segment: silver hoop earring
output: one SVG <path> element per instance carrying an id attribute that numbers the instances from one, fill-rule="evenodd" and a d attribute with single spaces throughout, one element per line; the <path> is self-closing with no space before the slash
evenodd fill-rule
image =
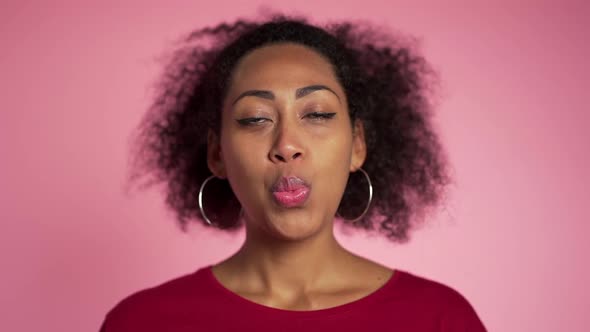
<path id="1" fill-rule="evenodd" d="M 201 215 L 205 221 L 206 222 L 211 226 L 215 226 L 215 223 L 209 219 L 205 213 L 205 209 L 203 206 L 203 192 L 207 183 L 208 182 L 216 177 L 215 175 L 212 175 L 204 180 L 199 189 L 199 195 L 198 199 L 199 205 L 199 210 L 201 211 Z M 244 214 L 244 209 L 240 208 L 240 212 L 238 216 L 238 220 L 241 219 Z"/>
<path id="2" fill-rule="evenodd" d="M 206 215 L 204 210 L 202 201 L 203 193 L 204 188 L 208 181 L 216 177 L 213 175 L 211 175 L 201 184 L 198 197 L 198 204 L 200 209 L 201 215 L 204 219 L 209 225 L 213 226 L 213 224 Z"/>
<path id="3" fill-rule="evenodd" d="M 205 213 L 205 209 L 203 206 L 203 192 L 207 183 L 208 182 L 216 177 L 215 175 L 212 175 L 204 180 L 199 189 L 199 195 L 198 199 L 199 205 L 199 210 L 201 211 L 201 215 L 205 221 L 205 222 L 211 226 L 216 226 L 214 222 L 209 219 Z M 241 219 L 244 213 L 244 209 L 240 208 L 240 212 L 238 216 L 238 220 Z"/>
<path id="4" fill-rule="evenodd" d="M 369 188 L 369 197 L 368 202 L 365 208 L 360 216 L 354 219 L 346 219 L 342 217 L 337 213 L 336 215 L 341 218 L 346 222 L 349 223 L 353 223 L 361 219 L 362 219 L 369 209 L 372 199 L 373 189 L 371 181 L 369 176 L 366 171 L 365 171 L 361 168 L 357 169 L 360 170 L 366 178 Z"/>

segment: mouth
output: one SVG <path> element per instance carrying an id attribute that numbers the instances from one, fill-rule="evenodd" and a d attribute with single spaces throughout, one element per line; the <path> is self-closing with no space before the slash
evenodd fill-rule
<path id="1" fill-rule="evenodd" d="M 288 208 L 298 207 L 304 205 L 308 198 L 312 187 L 302 179 L 295 176 L 290 176 L 288 177 L 281 177 L 273 186 L 271 190 L 273 197 L 276 203 L 283 207 Z"/>

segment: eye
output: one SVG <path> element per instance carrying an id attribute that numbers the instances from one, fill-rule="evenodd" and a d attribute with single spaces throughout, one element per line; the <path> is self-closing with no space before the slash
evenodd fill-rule
<path id="1" fill-rule="evenodd" d="M 236 120 L 240 125 L 245 126 L 256 125 L 261 124 L 266 120 L 270 120 L 266 118 L 256 117 L 252 117 L 254 118 L 250 118 L 238 119 Z"/>
<path id="2" fill-rule="evenodd" d="M 315 120 L 324 120 L 331 119 L 337 114 L 334 112 L 310 112 L 312 113 L 308 113 L 305 117 L 308 117 Z"/>

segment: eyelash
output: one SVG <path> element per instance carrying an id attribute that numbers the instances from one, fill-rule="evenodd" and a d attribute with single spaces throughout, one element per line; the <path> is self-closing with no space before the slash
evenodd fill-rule
<path id="1" fill-rule="evenodd" d="M 308 113 L 305 117 L 311 116 L 313 120 L 323 121 L 328 120 L 333 118 L 336 114 L 335 112 L 327 113 L 329 112 L 311 112 L 313 113 Z M 263 122 L 258 120 L 268 120 L 265 118 L 260 118 L 253 117 L 255 118 L 251 118 L 239 119 L 237 120 L 240 125 L 246 126 L 253 125 L 257 125 L 262 123 Z"/>
<path id="2" fill-rule="evenodd" d="M 262 120 L 267 120 L 266 118 L 262 118 L 258 117 L 259 118 L 250 118 L 238 119 L 237 121 L 240 125 L 245 126 L 249 126 L 262 124 L 263 121 L 259 121 Z"/>
<path id="3" fill-rule="evenodd" d="M 308 114 L 305 116 L 309 116 L 312 115 L 314 119 L 331 119 L 337 114 L 334 112 L 312 112 Z"/>

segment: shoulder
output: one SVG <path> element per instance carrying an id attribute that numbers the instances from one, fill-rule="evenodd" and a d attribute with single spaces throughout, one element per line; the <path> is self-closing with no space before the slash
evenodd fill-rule
<path id="1" fill-rule="evenodd" d="M 407 271 L 398 269 L 394 272 L 399 274 L 398 277 L 403 285 L 405 292 L 412 296 L 442 303 L 458 305 L 463 304 L 468 300 L 458 291 L 454 288 L 444 283 Z"/>
<path id="2" fill-rule="evenodd" d="M 198 287 L 204 283 L 199 282 L 199 279 L 203 278 L 203 269 L 200 269 L 195 272 L 177 277 L 154 286 L 143 289 L 132 293 L 117 302 L 106 314 L 102 326 L 101 331 L 117 331 L 132 330 L 140 328 L 144 326 L 158 324 L 158 321 L 161 317 L 170 315 L 179 312 L 179 308 L 188 308 L 196 298 L 202 297 L 206 291 L 206 287 Z"/>
<path id="3" fill-rule="evenodd" d="M 432 315 L 438 321 L 442 331 L 486 331 L 475 309 L 465 296 L 452 286 L 426 277 L 402 270 L 396 270 L 397 275 L 398 295 L 404 298 L 406 303 L 410 303 L 414 305 L 416 310 L 423 315 Z"/>

